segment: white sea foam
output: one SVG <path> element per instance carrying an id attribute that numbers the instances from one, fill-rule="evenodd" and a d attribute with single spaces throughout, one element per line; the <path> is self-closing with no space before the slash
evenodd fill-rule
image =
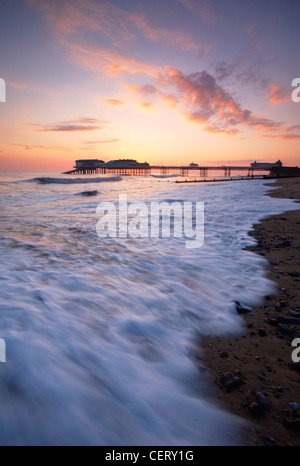
<path id="1" fill-rule="evenodd" d="M 99 178 L 94 177 L 90 177 L 82 178 L 73 177 L 69 176 L 64 178 L 50 177 L 37 177 L 26 181 L 31 181 L 40 183 L 41 184 L 77 184 L 98 183 L 107 182 L 120 181 L 123 179 L 122 178 L 118 176 L 112 177 L 97 177 Z"/>
<path id="2" fill-rule="evenodd" d="M 249 306 L 260 303 L 264 295 L 274 291 L 274 284 L 266 279 L 265 259 L 243 249 L 255 241 L 247 235 L 253 224 L 263 217 L 296 208 L 292 201 L 263 196 L 268 188 L 259 180 L 203 185 L 183 185 L 140 178 L 130 178 L 104 184 L 97 199 L 74 196 L 78 189 L 73 185 L 40 185 L 3 183 L 1 200 L 2 214 L 0 249 L 2 260 L 0 266 L 1 298 L 1 338 L 6 339 L 7 363 L 0 364 L 0 444 L 196 445 L 226 445 L 239 443 L 241 421 L 217 407 L 207 398 L 208 382 L 198 370 L 194 360 L 198 349 L 197 336 L 208 334 L 223 335 L 241 332 L 243 323 L 231 304 L 234 299 Z M 116 201 L 120 192 L 127 192 L 129 200 L 142 199 L 146 202 L 168 200 L 205 201 L 205 244 L 200 250 L 186 250 L 183 239 L 98 239 L 96 232 L 96 208 L 99 197 Z M 96 189 L 97 182 L 88 189 Z"/>

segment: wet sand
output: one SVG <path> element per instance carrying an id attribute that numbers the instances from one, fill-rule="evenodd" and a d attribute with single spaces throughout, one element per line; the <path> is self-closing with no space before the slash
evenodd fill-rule
<path id="1" fill-rule="evenodd" d="M 257 245 L 249 249 L 262 255 L 269 261 L 268 275 L 270 279 L 277 283 L 278 291 L 276 295 L 266 296 L 264 304 L 244 314 L 244 310 L 240 309 L 245 321 L 245 326 L 242 336 L 224 339 L 208 337 L 202 340 L 208 372 L 216 385 L 218 402 L 233 413 L 249 421 L 250 425 L 244 436 L 244 445 L 259 445 L 300 446 L 300 363 L 293 362 L 291 356 L 294 349 L 291 344 L 296 337 L 300 339 L 300 210 L 271 217 L 256 225 L 252 234 L 256 239 Z M 277 185 L 280 189 L 272 191 L 270 196 L 300 199 L 300 178 L 277 180 Z"/>

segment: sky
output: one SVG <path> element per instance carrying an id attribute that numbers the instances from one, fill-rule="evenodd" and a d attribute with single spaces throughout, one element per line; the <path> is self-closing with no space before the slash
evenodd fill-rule
<path id="1" fill-rule="evenodd" d="M 0 172 L 57 172 L 71 169 L 77 159 L 100 159 L 105 161 L 122 158 L 131 158 L 152 164 L 187 164 L 218 165 L 229 164 L 248 165 L 252 161 L 275 162 L 280 158 L 285 165 L 300 166 L 300 103 L 292 100 L 292 81 L 300 76 L 299 43 L 299 22 L 300 6 L 298 0 L 254 0 L 246 2 L 234 0 L 0 0 L 0 77 L 6 82 L 6 102 L 0 102 Z"/>

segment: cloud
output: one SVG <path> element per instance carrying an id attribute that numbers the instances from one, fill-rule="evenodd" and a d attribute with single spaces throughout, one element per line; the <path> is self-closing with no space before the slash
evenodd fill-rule
<path id="1" fill-rule="evenodd" d="M 262 136 L 265 138 L 273 139 L 290 140 L 296 140 L 300 139 L 300 125 L 295 125 L 285 128 L 283 133 L 267 135 Z"/>
<path id="2" fill-rule="evenodd" d="M 298 131 L 300 134 L 300 125 L 293 125 L 295 126 L 291 126 L 287 128 L 288 133 L 289 132 L 293 132 Z"/>
<path id="3" fill-rule="evenodd" d="M 217 64 L 215 68 L 215 75 L 217 80 L 222 83 L 228 85 L 236 85 L 237 83 L 243 85 L 253 84 L 261 89 L 266 89 L 271 84 L 271 80 L 264 76 L 263 72 L 267 65 L 275 58 L 271 56 L 264 58 L 257 57 L 257 53 L 251 54 L 240 58 L 233 63 L 228 63 L 224 61 Z"/>
<path id="4" fill-rule="evenodd" d="M 43 146 L 33 145 L 23 144 L 19 144 L 13 143 L 15 144 L 10 144 L 10 146 L 20 147 L 26 150 L 41 149 L 47 149 L 47 147 Z"/>
<path id="5" fill-rule="evenodd" d="M 120 139 L 115 138 L 113 139 L 104 140 L 98 141 L 88 141 L 84 143 L 90 145 L 104 144 L 120 142 L 122 140 Z"/>
<path id="6" fill-rule="evenodd" d="M 183 112 L 188 120 L 201 124 L 204 130 L 210 132 L 215 133 L 236 134 L 240 131 L 238 126 L 242 125 L 262 131 L 267 131 L 280 128 L 283 124 L 266 118 L 262 115 L 255 115 L 249 110 L 242 107 L 232 96 L 228 91 L 218 84 L 215 77 L 205 71 L 200 71 L 187 75 L 176 69 L 169 69 L 166 75 L 160 77 L 160 83 L 164 86 L 168 85 L 175 89 L 175 97 L 180 104 Z"/>
<path id="7" fill-rule="evenodd" d="M 199 45 L 195 43 L 192 39 L 189 34 L 179 29 L 173 30 L 168 29 L 160 27 L 161 28 L 156 28 L 151 25 L 145 15 L 141 14 L 129 14 L 127 18 L 128 23 L 133 25 L 148 39 L 153 42 L 163 42 L 169 46 L 176 47 L 180 47 L 183 51 L 197 50 L 199 49 Z"/>
<path id="8" fill-rule="evenodd" d="M 248 36 L 252 36 L 256 34 L 256 28 L 255 24 L 249 24 L 246 29 L 247 34 Z"/>
<path id="9" fill-rule="evenodd" d="M 267 118 L 263 115 L 255 114 L 250 110 L 245 108 L 223 87 L 218 83 L 216 78 L 205 70 L 186 75 L 179 70 L 170 68 L 156 79 L 156 85 L 151 84 L 137 85 L 129 85 L 126 87 L 144 99 L 141 103 L 144 107 L 149 107 L 152 102 L 157 98 L 166 102 L 171 106 L 178 107 L 182 114 L 186 117 L 188 121 L 200 124 L 203 130 L 212 133 L 222 133 L 228 135 L 238 135 L 241 131 L 240 126 L 246 127 L 260 131 L 272 131 L 280 129 L 283 125 L 281 122 L 276 122 Z"/>
<path id="10" fill-rule="evenodd" d="M 93 118 L 89 118 L 83 117 L 84 118 L 79 118 L 75 120 L 68 121 L 55 123 L 47 125 L 43 125 L 36 123 L 29 124 L 35 127 L 35 131 L 44 132 L 67 132 L 86 131 L 90 131 L 102 129 L 104 123 L 108 123 L 98 119 Z"/>
<path id="11" fill-rule="evenodd" d="M 161 67 L 137 60 L 132 57 L 124 55 L 116 51 L 99 47 L 90 47 L 73 43 L 65 40 L 64 39 L 63 44 L 69 51 L 69 55 L 76 64 L 93 72 L 101 74 L 105 73 L 108 76 L 115 76 L 121 74 L 121 73 L 145 75 L 152 77 L 156 76 L 158 73 L 162 71 Z"/>
<path id="12" fill-rule="evenodd" d="M 200 48 L 198 55 L 200 57 L 203 59 L 207 57 L 207 56 L 215 46 L 216 44 L 216 40 L 215 42 L 208 44 L 207 45 Z"/>
<path id="13" fill-rule="evenodd" d="M 153 107 L 153 105 L 149 102 L 142 102 L 141 105 L 143 108 L 148 109 Z"/>
<path id="14" fill-rule="evenodd" d="M 137 94 L 144 98 L 145 97 L 152 100 L 157 97 L 164 101 L 169 105 L 174 107 L 179 103 L 176 97 L 170 93 L 165 92 L 157 86 L 150 84 L 146 84 L 144 85 L 127 85 L 127 88 Z M 142 106 L 146 107 L 152 105 L 148 102 L 142 102 Z"/>
<path id="15" fill-rule="evenodd" d="M 215 15 L 209 5 L 209 2 L 205 0 L 179 0 L 180 3 L 186 8 L 194 14 L 209 22 L 213 21 L 215 17 Z"/>
<path id="16" fill-rule="evenodd" d="M 289 90 L 283 89 L 280 85 L 275 83 L 271 83 L 268 88 L 269 93 L 267 97 L 270 102 L 274 104 L 282 103 L 285 102 L 289 102 L 291 99 L 291 91 Z"/>
<path id="17" fill-rule="evenodd" d="M 110 106 L 119 106 L 124 104 L 124 102 L 118 99 L 103 99 L 102 102 L 107 105 Z"/>
<path id="18" fill-rule="evenodd" d="M 23 90 L 28 89 L 28 85 L 27 85 L 23 83 L 14 82 L 10 81 L 6 81 L 6 84 L 11 87 L 21 90 Z"/>
<path id="19" fill-rule="evenodd" d="M 163 71 L 161 66 L 146 62 L 139 46 L 141 42 L 151 44 L 158 44 L 160 49 L 164 47 L 180 49 L 184 51 L 200 51 L 200 45 L 192 39 L 190 32 L 179 28 L 163 27 L 163 14 L 154 20 L 144 13 L 141 8 L 134 12 L 123 2 L 117 6 L 117 2 L 89 0 L 42 0 L 26 0 L 33 8 L 42 14 L 54 32 L 56 40 L 67 50 L 68 56 L 77 66 L 82 67 L 96 73 L 113 77 L 122 74 L 140 75 L 154 77 Z M 193 11 L 205 11 L 204 2 L 192 2 L 188 0 L 185 6 Z M 196 8 L 196 3 L 201 3 L 201 7 Z"/>
<path id="20" fill-rule="evenodd" d="M 51 146 L 39 145 L 25 144 L 21 144 L 13 143 L 8 145 L 18 147 L 20 147 L 27 151 L 33 150 L 57 150 L 70 151 L 71 149 L 66 147 L 60 146 Z"/>

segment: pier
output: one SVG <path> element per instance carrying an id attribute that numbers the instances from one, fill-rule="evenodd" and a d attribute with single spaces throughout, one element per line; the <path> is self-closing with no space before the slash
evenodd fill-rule
<path id="1" fill-rule="evenodd" d="M 178 174 L 183 177 L 195 176 L 202 178 L 209 176 L 213 172 L 218 172 L 226 178 L 230 178 L 239 172 L 245 172 L 247 179 L 263 175 L 271 177 L 279 177 L 300 176 L 300 168 L 296 167 L 283 167 L 281 162 L 271 163 L 252 163 L 248 166 L 237 165 L 207 166 L 203 166 L 193 163 L 189 165 L 150 165 L 146 162 L 142 163 L 129 159 L 114 160 L 106 163 L 104 161 L 95 159 L 91 160 L 78 160 L 73 169 L 64 173 L 71 175 L 93 175 L 98 174 L 102 175 L 111 174 L 134 176 L 143 176 L 152 174 L 154 172 L 161 175 Z M 265 175 L 267 171 L 269 175 Z"/>

